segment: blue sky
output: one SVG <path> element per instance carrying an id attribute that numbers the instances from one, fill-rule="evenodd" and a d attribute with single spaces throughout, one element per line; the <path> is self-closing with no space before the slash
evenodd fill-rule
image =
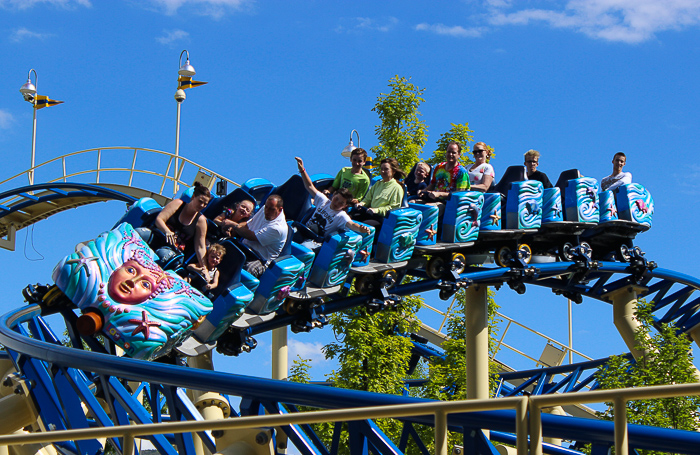
<path id="1" fill-rule="evenodd" d="M 583 174 L 600 179 L 610 173 L 613 153 L 625 151 L 634 180 L 647 186 L 655 197 L 656 211 L 652 230 L 639 236 L 637 242 L 659 266 L 696 276 L 698 247 L 692 235 L 699 220 L 691 202 L 700 196 L 700 168 L 696 148 L 700 140 L 697 76 L 700 59 L 700 0 L 443 1 L 351 1 L 146 0 L 142 1 L 0 0 L 0 45 L 5 79 L 0 94 L 0 147 L 4 161 L 0 180 L 29 168 L 32 109 L 17 93 L 31 67 L 39 73 L 38 92 L 66 103 L 38 112 L 37 163 L 71 152 L 96 147 L 124 145 L 174 151 L 175 139 L 177 57 L 187 48 L 198 79 L 210 84 L 189 90 L 182 109 L 181 154 L 238 182 L 260 175 L 280 184 L 297 169 L 292 156 L 303 156 L 310 171 L 333 173 L 348 162 L 339 155 L 352 129 L 358 129 L 364 149 L 376 145 L 374 130 L 379 120 L 371 109 L 393 75 L 411 77 L 414 84 L 425 89 L 422 117 L 429 126 L 426 159 L 451 123 L 469 123 L 475 139 L 494 146 L 497 177 L 507 166 L 522 163 L 522 154 L 533 147 L 541 152 L 540 168 L 554 180 L 564 169 L 579 168 Z M 49 282 L 52 267 L 79 242 L 110 228 L 124 210 L 123 204 L 107 203 L 78 209 L 49 219 L 19 233 L 16 252 L 0 251 L 9 268 L 0 281 L 7 291 L 0 307 L 3 313 L 22 305 L 19 290 L 30 282 Z M 535 288 L 521 297 L 505 287 L 496 295 L 504 313 L 560 340 L 567 340 L 566 300 Z M 596 358 L 625 350 L 613 327 L 611 307 L 601 302 L 587 301 L 574 308 L 574 347 Z M 217 361 L 227 370 L 269 376 L 269 340 L 262 336 L 255 354 Z M 333 334 L 326 329 L 292 337 L 293 350 L 315 358 L 318 379 L 332 367 L 315 353 Z M 544 346 L 521 339 L 520 344 L 538 356 Z M 56 176 L 37 174 L 37 182 Z M 431 295 L 431 302 L 445 306 Z"/>

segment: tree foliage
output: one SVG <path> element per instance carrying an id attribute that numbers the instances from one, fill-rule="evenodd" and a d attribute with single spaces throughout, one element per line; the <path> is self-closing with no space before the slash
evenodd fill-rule
<path id="1" fill-rule="evenodd" d="M 640 299 L 635 315 L 642 325 L 636 335 L 637 349 L 651 354 L 635 361 L 626 356 L 613 356 L 608 363 L 597 372 L 596 377 L 602 389 L 609 389 L 688 383 L 697 382 L 691 347 L 691 341 L 686 335 L 677 333 L 675 328 L 667 324 L 660 324 L 657 331 L 653 330 L 654 322 L 652 314 L 653 304 Z M 698 430 L 698 412 L 700 405 L 700 397 L 691 396 L 674 398 L 631 401 L 627 405 L 627 416 L 630 423 L 696 431 Z M 605 403 L 609 406 L 606 411 L 598 414 L 603 418 L 611 421 L 614 417 L 613 403 Z M 640 451 L 640 454 L 650 455 L 663 453 L 654 451 Z"/>
<path id="2" fill-rule="evenodd" d="M 373 110 L 378 114 L 381 124 L 376 126 L 375 131 L 379 144 L 371 149 L 378 161 L 384 158 L 396 158 L 403 169 L 410 170 L 418 160 L 423 148 L 427 141 L 427 126 L 424 121 L 420 119 L 421 115 L 417 108 L 426 100 L 422 97 L 425 90 L 410 83 L 410 78 L 396 76 L 389 80 L 390 93 L 381 93 Z"/>
<path id="3" fill-rule="evenodd" d="M 468 123 L 460 124 L 451 123 L 451 129 L 441 135 L 440 139 L 436 142 L 437 148 L 433 153 L 433 156 L 426 162 L 432 166 L 445 161 L 445 156 L 448 144 L 453 141 L 457 142 L 462 145 L 462 155 L 460 161 L 463 165 L 474 163 L 473 162 L 470 157 L 469 151 L 470 147 L 470 142 L 473 142 L 473 136 L 469 133 L 474 133 L 469 127 Z"/>

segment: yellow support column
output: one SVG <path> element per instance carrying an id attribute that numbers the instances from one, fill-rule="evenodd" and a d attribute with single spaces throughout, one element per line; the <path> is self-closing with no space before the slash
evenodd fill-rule
<path id="1" fill-rule="evenodd" d="M 470 286 L 465 291 L 466 367 L 466 374 L 467 384 L 466 391 L 467 399 L 489 399 L 489 354 L 488 345 L 489 341 L 488 330 L 488 315 L 487 286 L 483 285 Z M 489 430 L 483 430 L 486 438 L 490 437 Z"/>

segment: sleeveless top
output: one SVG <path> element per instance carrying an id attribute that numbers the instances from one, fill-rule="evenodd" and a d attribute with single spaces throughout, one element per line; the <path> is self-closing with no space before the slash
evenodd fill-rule
<path id="1" fill-rule="evenodd" d="M 178 219 L 185 206 L 184 202 L 177 210 L 165 223 L 168 227 L 175 235 L 177 248 L 184 253 L 186 259 L 194 253 L 194 244 L 193 239 L 195 235 L 197 222 L 202 213 L 197 212 L 192 222 L 186 226 Z"/>

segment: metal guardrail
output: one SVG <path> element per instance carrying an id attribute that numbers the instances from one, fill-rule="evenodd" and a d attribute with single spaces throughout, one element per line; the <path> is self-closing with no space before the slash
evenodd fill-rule
<path id="1" fill-rule="evenodd" d="M 614 438 L 615 454 L 629 455 L 626 403 L 633 400 L 655 398 L 665 398 L 700 395 L 700 383 L 607 390 L 601 390 L 570 394 L 542 395 L 495 399 L 367 407 L 277 415 L 251 416 L 204 421 L 176 422 L 140 425 L 125 425 L 106 428 L 96 428 L 0 436 L 0 447 L 26 444 L 119 437 L 124 437 L 123 455 L 132 455 L 134 451 L 134 441 L 136 437 L 160 434 L 258 428 L 319 423 L 333 421 L 347 421 L 386 418 L 397 418 L 433 415 L 435 430 L 435 455 L 448 455 L 448 434 L 447 415 L 457 413 L 500 410 L 516 410 L 515 423 L 518 455 L 528 455 L 528 438 L 530 454 L 542 455 L 542 432 L 541 409 L 570 404 L 612 402 L 614 409 Z"/>
<path id="2" fill-rule="evenodd" d="M 191 186 L 194 178 L 199 174 L 204 174 L 215 180 L 223 180 L 232 185 L 240 187 L 237 183 L 212 170 L 181 156 L 176 156 L 172 153 L 152 149 L 121 146 L 88 149 L 66 154 L 44 162 L 4 180 L 0 181 L 0 188 L 11 182 L 14 186 L 22 186 L 26 184 L 17 180 L 25 176 L 30 179 L 33 174 L 36 181 L 37 174 L 41 174 L 41 181 L 47 183 L 62 181 L 86 175 L 94 175 L 94 179 L 84 183 L 102 184 L 107 183 L 116 183 L 132 187 L 135 177 L 148 176 L 153 178 L 153 182 L 159 189 L 153 192 L 163 196 L 169 181 L 173 183 L 172 197 L 176 195 L 180 186 Z M 115 172 L 129 177 L 119 181 L 105 180 L 106 176 Z M 76 170 L 69 171 L 72 165 Z"/>

